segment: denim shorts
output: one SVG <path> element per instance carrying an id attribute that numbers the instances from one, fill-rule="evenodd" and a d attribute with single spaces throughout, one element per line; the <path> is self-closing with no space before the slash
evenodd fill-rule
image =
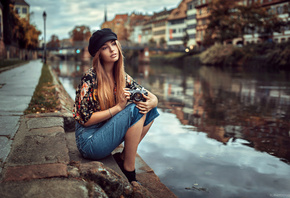
<path id="1" fill-rule="evenodd" d="M 83 157 L 94 160 L 98 160 L 104 158 L 109 155 L 115 148 L 121 144 L 124 140 L 125 135 L 128 129 L 141 119 L 145 115 L 138 112 L 140 110 L 136 107 L 135 103 L 130 104 L 123 110 L 108 120 L 88 127 L 85 127 L 77 122 L 75 131 L 76 141 L 77 147 Z M 146 119 L 143 126 L 145 126 L 152 122 L 159 114 L 156 107 L 150 111 L 146 115 Z"/>

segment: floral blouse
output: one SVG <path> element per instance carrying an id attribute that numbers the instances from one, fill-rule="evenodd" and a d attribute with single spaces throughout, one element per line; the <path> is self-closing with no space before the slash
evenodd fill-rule
<path id="1" fill-rule="evenodd" d="M 76 95 L 74 107 L 73 112 L 73 116 L 77 122 L 78 121 L 81 124 L 85 124 L 90 118 L 93 113 L 101 110 L 100 105 L 98 98 L 94 97 L 94 89 L 96 92 L 97 84 L 96 74 L 93 68 L 92 68 L 88 70 L 88 71 L 82 78 L 80 83 L 76 90 Z M 142 89 L 142 86 L 137 83 L 132 77 L 127 74 L 125 75 L 126 81 L 126 88 L 135 89 L 137 88 Z"/>

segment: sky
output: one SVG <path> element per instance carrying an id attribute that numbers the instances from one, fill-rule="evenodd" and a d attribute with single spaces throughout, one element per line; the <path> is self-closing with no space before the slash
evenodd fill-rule
<path id="1" fill-rule="evenodd" d="M 136 13 L 151 14 L 162 11 L 165 8 L 169 10 L 178 6 L 181 0 L 25 0 L 30 6 L 30 11 L 31 15 L 30 19 L 30 23 L 36 26 L 36 28 L 42 32 L 40 39 L 43 38 L 44 27 L 43 12 L 45 11 L 47 15 L 46 20 L 46 41 L 49 41 L 53 34 L 57 35 L 59 39 L 69 38 L 69 32 L 73 30 L 75 26 L 85 25 L 89 27 L 92 32 L 98 30 L 104 21 L 104 10 L 107 9 L 107 20 L 110 21 L 114 18 L 116 14 L 130 14 L 134 12 Z"/>

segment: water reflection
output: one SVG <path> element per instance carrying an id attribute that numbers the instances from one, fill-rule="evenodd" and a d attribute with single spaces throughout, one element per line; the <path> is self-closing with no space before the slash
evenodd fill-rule
<path id="1" fill-rule="evenodd" d="M 289 184 L 290 162 L 290 83 L 287 75 L 282 73 L 276 74 L 223 71 L 219 69 L 207 67 L 187 67 L 181 70 L 176 66 L 154 65 L 139 65 L 138 67 L 127 66 L 125 70 L 140 83 L 158 96 L 161 115 L 155 122 L 154 126 L 139 148 L 139 153 L 154 170 L 161 180 L 179 197 L 272 197 L 276 194 L 286 194 L 290 196 Z M 89 68 L 90 64 L 83 65 L 75 62 L 61 62 L 51 64 L 58 73 L 63 84 L 74 92 L 83 73 Z M 73 98 L 75 93 L 70 93 Z"/>

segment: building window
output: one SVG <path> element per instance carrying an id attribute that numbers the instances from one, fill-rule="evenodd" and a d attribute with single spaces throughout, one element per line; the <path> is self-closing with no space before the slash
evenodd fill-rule
<path id="1" fill-rule="evenodd" d="M 196 38 L 196 34 L 190 34 L 189 37 L 191 39 L 195 39 Z"/>
<path id="2" fill-rule="evenodd" d="M 196 24 L 191 24 L 193 25 L 188 25 L 187 28 L 190 29 L 195 29 L 196 28 Z"/>
<path id="3" fill-rule="evenodd" d="M 22 12 L 23 14 L 27 14 L 27 8 L 22 8 Z"/>
<path id="4" fill-rule="evenodd" d="M 159 30 L 161 31 L 156 31 L 152 34 L 157 35 L 164 35 L 165 34 L 165 30 Z"/>
<path id="5" fill-rule="evenodd" d="M 19 7 L 15 7 L 15 10 L 17 14 L 20 14 L 20 8 Z"/>
<path id="6" fill-rule="evenodd" d="M 188 15 L 187 20 L 197 19 L 196 18 L 196 14 L 192 14 L 194 15 Z"/>
<path id="7" fill-rule="evenodd" d="M 189 10 L 193 9 L 193 5 L 191 4 L 188 5 L 188 10 Z"/>

